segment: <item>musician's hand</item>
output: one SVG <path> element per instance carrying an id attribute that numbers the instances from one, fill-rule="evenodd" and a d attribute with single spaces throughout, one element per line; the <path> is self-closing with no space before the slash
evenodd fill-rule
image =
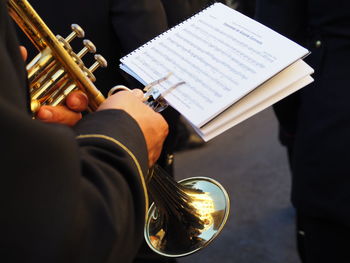
<path id="1" fill-rule="evenodd" d="M 25 62 L 27 59 L 28 53 L 25 47 L 23 46 L 19 46 L 20 52 L 23 59 Z"/>
<path id="2" fill-rule="evenodd" d="M 79 91 L 71 92 L 67 97 L 65 106 L 42 106 L 37 113 L 36 118 L 44 122 L 53 123 L 58 123 L 65 124 L 69 126 L 75 125 L 82 117 L 81 112 L 86 110 L 88 105 L 88 98 L 83 92 Z M 24 62 L 27 58 L 28 54 L 26 48 L 23 46 L 19 46 L 20 52 Z"/>
<path id="3" fill-rule="evenodd" d="M 141 101 L 143 96 L 138 90 L 133 90 L 133 92 L 125 91 L 121 91 L 107 98 L 107 99 L 97 110 L 112 109 L 119 109 L 123 110 L 133 117 L 136 121 L 140 127 L 144 135 L 146 141 L 148 152 L 149 161 L 149 165 L 152 166 L 156 162 L 160 155 L 164 141 L 167 135 L 169 130 L 168 125 L 162 116 L 154 111 L 148 106 Z"/>
<path id="4" fill-rule="evenodd" d="M 51 123 L 59 123 L 71 126 L 75 125 L 82 117 L 81 112 L 87 109 L 88 103 L 88 98 L 83 92 L 79 91 L 74 91 L 67 96 L 66 100 L 66 104 L 63 106 L 42 106 L 39 110 L 36 116 L 40 121 Z"/>

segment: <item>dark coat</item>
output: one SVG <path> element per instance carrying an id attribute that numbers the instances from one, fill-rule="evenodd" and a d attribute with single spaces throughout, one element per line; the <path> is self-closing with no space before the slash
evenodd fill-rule
<path id="1" fill-rule="evenodd" d="M 211 0 L 161 0 L 165 10 L 169 27 L 172 27 L 178 24 L 204 8 L 215 1 Z"/>
<path id="2" fill-rule="evenodd" d="M 349 164 L 350 134 L 350 105 L 349 101 L 350 91 L 350 69 L 349 65 L 350 55 L 350 2 L 346 0 L 329 1 L 325 0 L 286 0 L 282 1 L 264 0 L 258 0 L 257 9 L 257 19 L 310 49 L 312 53 L 306 60 L 315 70 L 315 82 L 294 95 L 289 97 L 274 107 L 282 129 L 284 141 L 293 152 L 291 158 L 293 181 L 292 197 L 294 205 L 305 215 L 323 218 L 350 226 L 350 168 Z"/>
<path id="3" fill-rule="evenodd" d="M 65 126 L 56 124 L 46 124 L 32 119 L 29 111 L 25 72 L 23 62 L 18 50 L 18 43 L 3 0 L 0 4 L 0 114 L 1 126 L 0 133 L 1 139 L 0 227 L 0 262 L 75 262 L 129 262 L 135 254 L 142 239 L 146 204 L 144 186 L 142 178 L 148 168 L 146 145 L 142 134 L 136 122 L 124 112 L 115 110 L 97 112 L 88 116 L 73 130 Z"/>

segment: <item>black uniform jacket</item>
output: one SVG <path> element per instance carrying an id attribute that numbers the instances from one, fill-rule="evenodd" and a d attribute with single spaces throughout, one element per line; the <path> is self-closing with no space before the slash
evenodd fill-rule
<path id="1" fill-rule="evenodd" d="M 163 4 L 166 14 L 169 27 L 172 27 L 178 24 L 204 8 L 210 4 L 216 1 L 210 0 L 160 0 Z"/>
<path id="2" fill-rule="evenodd" d="M 146 204 L 145 186 L 143 177 L 146 173 L 148 160 L 144 138 L 136 122 L 126 112 L 114 110 L 97 112 L 89 115 L 76 126 L 75 131 L 62 125 L 45 124 L 31 118 L 28 107 L 28 95 L 26 91 L 26 79 L 23 62 L 18 50 L 18 44 L 4 2 L 0 1 L 0 114 L 1 162 L 0 179 L 0 262 L 66 262 L 114 262 L 129 262 L 137 250 L 142 239 Z"/>
<path id="3" fill-rule="evenodd" d="M 292 197 L 297 208 L 308 215 L 327 218 L 350 226 L 350 168 L 349 164 L 350 158 L 349 152 L 350 146 L 350 105 L 349 101 L 350 93 L 350 2 L 346 0 L 337 0 L 333 1 L 323 0 L 282 0 L 278 1 L 270 0 L 258 0 L 257 7 L 257 19 L 305 46 L 312 52 L 305 60 L 315 69 L 315 82 L 276 105 L 275 110 L 283 130 L 292 140 L 285 140 L 288 146 L 294 148 L 292 158 L 293 182 Z"/>

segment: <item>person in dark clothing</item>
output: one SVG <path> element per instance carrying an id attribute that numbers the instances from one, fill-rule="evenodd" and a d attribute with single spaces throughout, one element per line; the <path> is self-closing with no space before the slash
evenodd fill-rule
<path id="1" fill-rule="evenodd" d="M 164 7 L 167 19 L 168 25 L 170 27 L 172 27 L 178 24 L 204 8 L 212 3 L 216 2 L 217 1 L 209 0 L 161 0 L 162 3 Z"/>
<path id="2" fill-rule="evenodd" d="M 246 15 L 253 18 L 255 13 L 255 0 L 238 0 L 236 1 L 237 5 L 237 10 Z"/>
<path id="3" fill-rule="evenodd" d="M 29 107 L 24 64 L 19 51 L 19 46 L 12 23 L 8 16 L 5 1 L 0 1 L 0 78 L 2 82 L 0 87 L 1 151 L 1 175 L 0 198 L 1 205 L 0 226 L 0 262 L 129 262 L 135 255 L 142 238 L 144 220 L 147 207 L 147 197 L 144 178 L 150 165 L 155 162 L 167 133 L 167 124 L 160 114 L 154 112 L 130 92 L 121 92 L 108 98 L 95 113 L 88 114 L 72 128 L 61 124 L 44 123 L 39 120 L 33 120 Z"/>
<path id="4" fill-rule="evenodd" d="M 152 1 L 146 0 L 124 0 L 102 1 L 91 0 L 83 1 L 75 0 L 71 1 L 62 0 L 59 5 L 53 5 L 51 1 L 31 0 L 31 4 L 54 33 L 65 37 L 70 33 L 70 24 L 77 23 L 84 29 L 87 38 L 91 40 L 97 47 L 97 53 L 101 54 L 107 59 L 109 66 L 105 69 L 99 69 L 94 73 L 97 79 L 95 84 L 105 96 L 113 85 L 119 84 L 134 88 L 144 88 L 140 83 L 119 69 L 119 59 L 126 55 L 163 32 L 187 18 L 207 5 L 208 0 L 156 0 Z M 169 133 L 160 158 L 157 163 L 171 175 L 173 175 L 173 153 L 178 144 L 185 144 L 189 135 L 186 128 L 179 121 L 179 114 L 170 107 L 162 113 L 169 125 Z M 29 49 L 29 58 L 33 58 L 36 52 L 27 38 L 21 34 L 21 43 Z M 71 44 L 73 49 L 77 51 L 83 47 L 80 40 L 74 40 Z M 87 54 L 83 59 L 86 65 L 93 65 L 93 56 Z M 185 139 L 179 140 L 178 125 L 185 134 Z M 78 11 L 83 7 L 85 11 Z"/>
<path id="5" fill-rule="evenodd" d="M 111 85 L 119 84 L 134 88 L 144 88 L 140 83 L 119 69 L 119 59 L 153 38 L 197 12 L 207 5 L 211 0 L 128 0 L 99 1 L 93 0 L 81 1 L 75 0 L 71 1 L 62 0 L 59 5 L 53 5 L 51 1 L 31 0 L 31 4 L 54 33 L 66 37 L 70 32 L 70 23 L 78 23 L 86 31 L 86 38 L 90 39 L 97 46 L 97 52 L 101 54 L 107 59 L 109 66 L 105 69 L 100 69 L 95 72 L 97 86 L 106 97 Z M 173 174 L 173 153 L 178 144 L 188 145 L 187 140 L 190 135 L 186 127 L 179 120 L 179 114 L 171 108 L 167 108 L 162 114 L 169 124 L 169 135 L 165 143 L 164 150 L 157 163 L 170 174 Z M 82 42 L 75 39 L 71 44 L 73 49 L 77 51 L 82 48 Z M 33 46 L 23 34 L 20 39 L 22 44 L 29 48 Z M 83 59 L 86 65 L 91 65 L 94 57 L 88 54 Z M 29 53 L 29 58 L 33 58 L 36 52 L 33 47 Z M 203 144 L 201 140 L 197 140 L 199 145 Z M 78 11 L 84 6 L 84 11 Z M 181 135 L 177 132 L 180 127 Z"/>
<path id="6" fill-rule="evenodd" d="M 100 69 L 94 73 L 97 79 L 95 84 L 105 96 L 113 85 L 120 84 L 133 88 L 144 88 L 138 82 L 119 69 L 119 59 L 163 32 L 168 29 L 168 18 L 161 0 L 152 1 L 144 0 L 124 0 L 102 1 L 91 0 L 85 1 L 60 1 L 60 5 L 52 5 L 52 1 L 32 0 L 30 2 L 48 26 L 55 34 L 59 34 L 65 37 L 70 33 L 70 23 L 78 23 L 84 30 L 87 38 L 93 41 L 97 48 L 97 52 L 101 54 L 107 59 L 109 66 L 105 69 Z M 173 153 L 176 142 L 179 115 L 175 110 L 168 108 L 162 113 L 169 124 L 169 134 L 163 148 L 163 151 L 157 163 L 171 175 L 173 175 Z M 154 254 L 144 243 L 142 251 L 139 255 L 139 260 L 143 262 L 147 260 L 154 262 L 158 260 L 165 262 L 169 260 Z M 180 8 L 177 10 L 185 11 L 187 16 L 191 13 L 192 4 L 188 5 L 185 0 L 177 3 L 168 3 L 173 6 L 180 5 L 185 8 Z M 83 47 L 80 40 L 74 40 L 71 44 L 73 48 L 76 52 Z M 93 63 L 92 55 L 87 54 L 83 59 L 87 67 Z M 22 36 L 21 43 L 28 47 L 32 47 L 32 45 L 25 36 Z M 172 13 L 172 19 L 182 19 L 182 15 L 178 14 Z M 30 57 L 35 55 L 35 50 L 31 50 Z M 85 11 L 79 11 L 83 7 Z"/>
<path id="7" fill-rule="evenodd" d="M 35 0 L 30 0 L 31 4 L 54 34 L 58 34 L 64 37 L 68 35 L 71 31 L 70 26 L 73 23 L 79 24 L 84 30 L 86 34 L 86 38 L 91 40 L 95 45 L 98 53 L 104 56 L 108 62 L 108 67 L 94 72 L 96 79 L 95 85 L 99 88 L 102 93 L 106 96 L 111 87 L 115 85 L 124 85 L 131 88 L 144 88 L 140 83 L 119 69 L 119 59 L 166 30 L 168 27 L 166 15 L 161 0 L 154 1 L 142 0 L 124 0 L 102 1 L 91 0 L 83 1 L 73 0 L 75 1 L 62 0 L 59 5 L 53 5 L 51 1 Z M 169 135 L 165 143 L 163 152 L 158 162 L 169 174 L 173 174 L 173 150 L 177 133 L 177 123 L 179 116 L 175 111 L 170 108 L 161 113 L 169 124 Z M 33 58 L 36 53 L 35 49 L 24 34 L 20 34 L 20 43 L 29 49 L 29 58 Z M 77 53 L 83 46 L 81 40 L 76 39 L 71 42 L 73 48 Z M 83 57 L 84 62 L 88 67 L 94 63 L 92 54 L 88 54 Z M 84 11 L 79 10 L 84 6 Z"/>
<path id="8" fill-rule="evenodd" d="M 274 107 L 280 126 L 280 140 L 288 149 L 292 178 L 292 202 L 297 212 L 297 234 L 299 254 L 303 262 L 334 262 L 341 263 L 350 262 L 350 254 L 347 247 L 350 242 L 350 191 L 350 169 L 348 165 L 348 150 L 350 146 L 350 105 L 347 98 L 349 91 L 348 87 L 350 83 L 350 68 L 348 64 L 350 57 L 350 1 L 338 0 L 331 2 L 324 0 L 293 0 L 288 1 L 258 0 L 256 18 L 261 22 L 303 45 L 311 51 L 311 55 L 306 58 L 306 62 L 315 69 L 314 83 L 280 102 Z"/>
<path id="9" fill-rule="evenodd" d="M 48 26 L 55 34 L 59 34 L 65 37 L 70 33 L 70 23 L 78 23 L 86 31 L 86 38 L 90 39 L 97 47 L 97 52 L 101 54 L 107 59 L 109 66 L 105 69 L 99 69 L 94 73 L 97 80 L 95 84 L 101 91 L 106 96 L 110 88 L 105 88 L 113 85 L 120 84 L 133 88 L 143 88 L 143 86 L 131 77 L 119 69 L 119 59 L 166 30 L 171 26 L 179 22 L 194 13 L 197 9 L 201 9 L 200 3 L 204 0 L 179 1 L 155 0 L 151 1 L 147 0 L 123 0 L 101 1 L 92 0 L 82 1 L 75 0 L 71 1 L 66 0 L 62 0 L 58 6 L 52 5 L 51 1 L 35 0 L 31 0 L 30 2 Z M 162 113 L 169 125 L 169 134 L 164 145 L 162 153 L 157 163 L 171 175 L 173 176 L 173 162 L 174 158 L 173 154 L 175 147 L 179 142 L 178 137 L 178 132 L 179 114 L 174 110 L 169 107 Z M 83 47 L 80 40 L 74 40 L 71 44 L 73 48 L 77 51 Z M 92 56 L 87 54 L 83 59 L 87 67 L 93 63 Z M 26 46 L 32 46 L 24 35 L 21 42 Z M 153 255 L 151 261 L 160 257 L 151 252 L 149 254 Z M 146 245 L 144 251 L 150 251 Z M 85 11 L 78 11 L 83 7 Z M 146 261 L 143 257 L 142 261 Z"/>

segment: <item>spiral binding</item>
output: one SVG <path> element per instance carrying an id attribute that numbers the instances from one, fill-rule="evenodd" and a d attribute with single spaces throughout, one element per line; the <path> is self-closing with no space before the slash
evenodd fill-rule
<path id="1" fill-rule="evenodd" d="M 183 26 L 188 23 L 193 19 L 211 8 L 215 5 L 220 3 L 216 1 L 212 2 L 214 3 L 209 4 L 201 10 L 189 17 L 180 22 L 176 25 L 165 31 L 147 42 L 138 48 L 121 58 L 120 61 L 122 61 L 132 56 L 136 53 L 140 52 L 141 50 L 160 38 L 167 35 L 174 30 L 179 27 Z"/>

